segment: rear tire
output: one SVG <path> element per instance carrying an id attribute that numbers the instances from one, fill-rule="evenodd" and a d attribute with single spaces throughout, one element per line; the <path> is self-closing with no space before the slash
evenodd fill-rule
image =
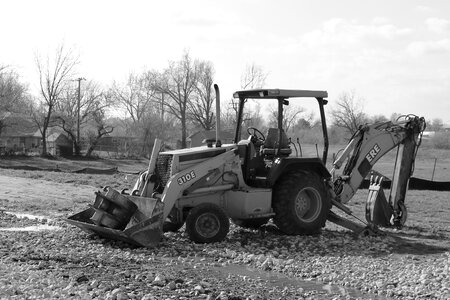
<path id="1" fill-rule="evenodd" d="M 262 226 L 266 224 L 270 219 L 271 218 L 255 218 L 253 219 L 231 219 L 232 222 L 236 225 L 243 228 L 254 229 L 258 229 Z"/>
<path id="2" fill-rule="evenodd" d="M 274 222 L 282 232 L 290 235 L 307 234 L 314 234 L 319 232 L 321 228 L 325 226 L 328 214 L 331 208 L 331 201 L 325 185 L 323 181 L 317 174 L 306 171 L 293 171 L 282 176 L 277 182 L 273 190 L 273 207 L 275 214 L 273 218 Z"/>
<path id="3" fill-rule="evenodd" d="M 229 231 L 229 219 L 222 208 L 214 204 L 208 203 L 203 203 L 191 209 L 186 219 L 186 232 L 191 240 L 197 243 L 207 243 L 220 242 L 225 238 Z"/>

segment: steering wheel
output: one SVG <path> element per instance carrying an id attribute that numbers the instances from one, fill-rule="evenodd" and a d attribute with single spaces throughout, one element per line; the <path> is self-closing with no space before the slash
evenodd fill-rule
<path id="1" fill-rule="evenodd" d="M 252 127 L 248 127 L 250 128 L 247 128 L 247 133 L 252 136 L 252 139 L 255 138 L 257 142 L 258 141 L 263 142 L 265 141 L 265 137 L 263 133 L 256 128 Z"/>

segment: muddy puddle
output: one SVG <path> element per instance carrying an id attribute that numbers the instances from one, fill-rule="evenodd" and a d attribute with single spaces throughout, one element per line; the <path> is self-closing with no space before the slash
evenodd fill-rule
<path id="1" fill-rule="evenodd" d="M 351 298 L 386 300 L 387 298 L 379 295 L 363 293 L 359 290 L 330 284 L 322 284 L 318 282 L 310 281 L 289 277 L 283 274 L 279 273 L 264 271 L 249 267 L 238 265 L 226 265 L 228 266 L 215 267 L 215 270 L 226 275 L 227 274 L 236 275 L 242 277 L 243 279 L 248 278 L 267 281 L 268 286 L 277 287 L 281 288 L 287 286 L 301 288 L 305 291 L 322 291 L 329 294 L 345 296 Z"/>
<path id="2" fill-rule="evenodd" d="M 0 231 L 12 231 L 16 232 L 20 231 L 39 232 L 37 231 L 55 230 L 59 230 L 63 228 L 56 226 L 44 224 L 40 224 L 38 225 L 29 226 L 23 227 L 16 227 L 0 228 Z"/>
<path id="3" fill-rule="evenodd" d="M 357 289 L 330 284 L 326 284 L 310 280 L 303 280 L 299 278 L 291 277 L 281 273 L 261 270 L 249 266 L 234 264 L 228 264 L 230 265 L 214 266 L 208 265 L 207 268 L 217 274 L 220 274 L 225 277 L 232 275 L 240 277 L 244 281 L 251 279 L 251 280 L 262 281 L 270 288 L 277 287 L 275 288 L 293 287 L 297 289 L 302 289 L 306 292 L 313 291 L 318 291 L 327 298 L 333 295 L 337 295 L 345 297 L 347 299 L 361 299 L 384 300 L 390 299 L 380 295 L 365 293 Z M 203 262 L 198 256 L 189 261 L 183 263 L 192 264 L 194 265 Z M 173 260 L 173 258 L 163 257 L 162 260 L 167 262 Z M 315 295 L 319 298 L 314 299 L 324 299 L 319 295 Z"/>
<path id="4" fill-rule="evenodd" d="M 46 220 L 50 220 L 48 217 L 39 215 L 35 215 L 26 213 L 22 213 L 14 212 L 5 211 L 4 213 L 11 215 L 13 215 L 18 218 L 26 218 L 32 220 L 40 220 L 38 221 Z"/>
<path id="5" fill-rule="evenodd" d="M 26 218 L 32 220 L 36 220 L 44 223 L 42 224 L 39 224 L 21 227 L 8 227 L 4 228 L 2 227 L 1 226 L 0 231 L 11 231 L 18 232 L 16 231 L 29 232 L 34 232 L 43 231 L 54 230 L 58 230 L 62 229 L 61 227 L 53 225 L 45 224 L 45 222 L 52 221 L 48 217 L 39 215 L 35 215 L 24 213 L 10 212 L 6 211 L 5 213 L 10 215 L 14 215 L 16 217 L 21 219 Z"/>

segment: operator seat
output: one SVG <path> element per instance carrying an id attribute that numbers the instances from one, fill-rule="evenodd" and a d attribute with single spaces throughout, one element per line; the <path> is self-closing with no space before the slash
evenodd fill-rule
<path id="1" fill-rule="evenodd" d="M 289 146 L 289 142 L 287 137 L 283 129 L 281 129 L 281 145 L 279 145 L 279 128 L 269 128 L 266 137 L 264 144 L 261 149 L 261 153 L 265 158 L 270 159 L 274 157 L 283 157 L 288 156 L 293 152 Z"/>
<path id="2" fill-rule="evenodd" d="M 259 176 L 265 165 L 262 157 L 259 152 L 256 151 L 254 144 L 251 140 L 251 138 L 239 141 L 238 144 L 239 155 L 241 160 L 241 165 L 244 179 L 247 184 L 251 186 L 255 186 L 255 182 L 258 175 Z"/>

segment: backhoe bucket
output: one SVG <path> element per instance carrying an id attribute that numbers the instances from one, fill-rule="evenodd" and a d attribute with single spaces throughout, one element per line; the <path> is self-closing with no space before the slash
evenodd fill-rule
<path id="1" fill-rule="evenodd" d="M 102 192 L 96 192 L 96 198 L 94 204 L 89 206 L 89 208 L 70 217 L 66 221 L 71 224 L 80 228 L 85 232 L 97 234 L 105 238 L 123 241 L 135 245 L 149 247 L 155 247 L 161 240 L 163 233 L 162 229 L 163 223 L 163 204 L 159 199 L 133 196 L 122 194 L 112 189 L 106 189 Z"/>
<path id="2" fill-rule="evenodd" d="M 382 185 L 383 178 L 378 176 L 371 176 L 370 181 L 369 192 L 368 197 L 366 203 L 366 219 L 369 223 L 384 227 L 388 227 L 392 225 L 391 221 L 393 217 L 393 210 L 391 206 L 388 202 L 386 198 L 383 190 Z"/>

